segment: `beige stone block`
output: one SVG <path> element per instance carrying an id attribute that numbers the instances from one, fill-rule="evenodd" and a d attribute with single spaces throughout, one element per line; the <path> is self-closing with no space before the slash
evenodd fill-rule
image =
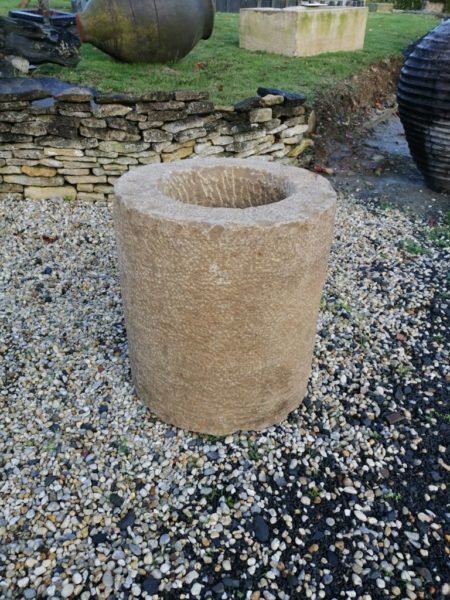
<path id="1" fill-rule="evenodd" d="M 301 143 L 295 146 L 289 150 L 288 155 L 290 157 L 295 158 L 301 155 L 306 149 L 314 146 L 314 144 L 313 140 L 306 138 L 304 138 L 301 142 Z"/>
<path id="2" fill-rule="evenodd" d="M 301 124 L 293 127 L 289 127 L 282 132 L 281 131 L 280 138 L 282 139 L 300 135 L 302 135 L 308 130 L 308 126 L 305 124 Z"/>
<path id="3" fill-rule="evenodd" d="M 259 129 L 254 128 L 248 132 L 236 133 L 233 137 L 233 142 L 244 142 L 264 138 L 267 134 L 265 128 Z"/>
<path id="4" fill-rule="evenodd" d="M 57 168 L 58 168 L 62 167 L 65 163 L 59 160 L 52 158 L 40 158 L 37 162 L 37 164 L 48 167 Z"/>
<path id="5" fill-rule="evenodd" d="M 98 193 L 106 194 L 110 194 L 114 193 L 114 187 L 111 185 L 95 185 L 94 187 L 94 191 Z"/>
<path id="6" fill-rule="evenodd" d="M 212 139 L 212 143 L 215 145 L 221 146 L 225 146 L 233 142 L 234 138 L 232 136 L 220 135 Z"/>
<path id="7" fill-rule="evenodd" d="M 322 8 L 290 7 L 285 9 L 259 8 L 241 9 L 240 14 L 240 47 L 252 51 L 260 51 L 291 56 L 311 56 L 329 52 L 352 51 L 363 49 L 368 13 L 368 7 L 326 7 Z"/>
<path id="8" fill-rule="evenodd" d="M 5 175 L 20 174 L 22 169 L 18 166 L 14 166 L 8 165 L 9 166 L 4 166 L 0 167 L 0 173 L 1 175 Z"/>
<path id="9" fill-rule="evenodd" d="M 115 159 L 105 158 L 99 158 L 97 163 L 103 165 L 114 164 L 133 165 L 137 165 L 138 163 L 137 159 L 136 158 L 132 158 L 125 156 L 120 156 Z"/>
<path id="10" fill-rule="evenodd" d="M 129 106 L 120 105 L 112 104 L 104 104 L 100 105 L 97 105 L 96 109 L 93 113 L 94 117 L 98 119 L 98 118 L 128 115 L 133 109 Z"/>
<path id="11" fill-rule="evenodd" d="M 34 160 L 41 157 L 43 154 L 42 150 L 36 150 L 29 148 L 28 149 L 22 150 L 15 150 L 11 153 L 12 152 L 7 152 L 10 157 L 12 153 L 17 158 L 27 158 L 31 160 Z M 9 157 L 4 157 L 7 158 Z"/>
<path id="12" fill-rule="evenodd" d="M 86 176 L 90 174 L 90 169 L 68 168 L 58 169 L 59 174 L 63 175 L 78 176 Z"/>
<path id="13" fill-rule="evenodd" d="M 0 189 L 2 190 L 0 193 L 0 200 L 8 199 L 9 200 L 18 201 L 22 200 L 23 196 L 23 192 L 3 192 L 4 187 L 2 186 Z"/>
<path id="14" fill-rule="evenodd" d="M 66 180 L 70 183 L 75 185 L 78 184 L 97 184 L 106 183 L 106 176 L 93 176 L 89 175 L 81 176 L 73 176 L 67 175 Z"/>
<path id="15" fill-rule="evenodd" d="M 224 152 L 224 146 L 215 146 L 211 144 L 199 144 L 194 146 L 194 151 L 196 155 L 203 156 L 211 156 L 220 154 Z"/>
<path id="16" fill-rule="evenodd" d="M 47 147 L 42 150 L 46 156 L 55 156 L 68 157 L 66 156 L 75 157 L 81 157 L 85 154 L 81 149 L 63 148 L 55 148 Z"/>
<path id="17" fill-rule="evenodd" d="M 308 117 L 307 125 L 308 125 L 307 133 L 311 133 L 314 132 L 317 126 L 317 118 L 316 114 L 314 110 L 312 110 Z"/>
<path id="18" fill-rule="evenodd" d="M 71 161 L 69 160 L 64 162 L 63 167 L 63 168 L 68 169 L 90 169 L 98 166 L 98 162 L 94 162 L 92 158 L 91 158 L 84 161 Z"/>
<path id="19" fill-rule="evenodd" d="M 154 154 L 156 155 L 145 157 L 139 158 L 138 160 L 141 165 L 153 164 L 161 162 L 161 156 L 158 154 Z"/>
<path id="20" fill-rule="evenodd" d="M 250 122 L 257 123 L 262 123 L 266 122 L 271 121 L 272 117 L 272 108 L 257 108 L 249 111 L 249 118 Z"/>
<path id="21" fill-rule="evenodd" d="M 35 166 L 24 166 L 20 169 L 25 175 L 37 177 L 54 177 L 57 173 L 56 169 L 54 168 L 42 166 L 43 167 Z"/>
<path id="22" fill-rule="evenodd" d="M 292 145 L 300 143 L 302 139 L 302 136 L 300 135 L 296 135 L 298 136 L 287 137 L 289 138 L 283 138 L 283 143 L 287 145 Z"/>
<path id="23" fill-rule="evenodd" d="M 287 126 L 288 127 L 293 127 L 301 124 L 305 124 L 305 116 L 303 113 L 301 116 L 293 117 L 284 119 L 283 124 Z"/>
<path id="24" fill-rule="evenodd" d="M 77 191 L 80 192 L 93 192 L 94 190 L 94 185 L 92 184 L 77 184 Z"/>
<path id="25" fill-rule="evenodd" d="M 79 192 L 77 195 L 77 199 L 81 201 L 104 201 L 105 199 L 105 195 L 101 193 L 90 192 L 90 193 Z"/>
<path id="26" fill-rule="evenodd" d="M 220 435 L 240 430 L 259 429 L 281 422 L 303 399 L 308 381 L 315 338 L 317 317 L 333 232 L 336 194 L 325 179 L 307 171 L 260 160 L 216 159 L 199 159 L 168 165 L 156 165 L 132 170 L 117 182 L 114 217 L 118 243 L 122 290 L 133 380 L 139 395 L 161 419 L 185 429 Z"/>
<path id="27" fill-rule="evenodd" d="M 187 129 L 175 134 L 174 135 L 175 140 L 180 143 L 185 143 L 183 142 L 195 140 L 206 135 L 207 131 L 203 128 L 194 128 L 192 129 Z"/>
<path id="28" fill-rule="evenodd" d="M 6 183 L 2 183 L 1 190 L 5 193 L 21 193 L 24 189 L 22 185 L 16 184 Z M 0 182 L 1 180 L 2 175 L 0 176 Z"/>
<path id="29" fill-rule="evenodd" d="M 107 127 L 107 123 L 105 119 L 90 118 L 86 118 L 81 120 L 81 124 L 86 127 L 91 128 L 105 128 Z"/>
<path id="30" fill-rule="evenodd" d="M 131 142 L 109 141 L 101 141 L 98 148 L 100 151 L 111 152 L 116 152 L 120 154 L 125 154 L 142 151 L 146 150 L 150 148 L 150 143 L 146 142 Z"/>
<path id="31" fill-rule="evenodd" d="M 210 116 L 202 117 L 193 116 L 185 119 L 167 123 L 161 128 L 167 131 L 176 134 L 184 130 L 193 129 L 203 128 L 206 124 L 211 122 L 215 120 L 215 116 L 211 115 Z"/>
<path id="32" fill-rule="evenodd" d="M 276 105 L 283 104 L 284 102 L 284 97 L 279 95 L 271 94 L 267 94 L 267 95 L 261 98 L 260 103 L 262 107 L 270 107 Z"/>
<path id="33" fill-rule="evenodd" d="M 24 175 L 6 175 L 4 178 L 5 182 L 9 183 L 22 185 L 26 186 L 41 187 L 58 187 L 63 186 L 64 182 L 64 178 L 60 176 L 52 177 L 32 177 Z"/>
<path id="34" fill-rule="evenodd" d="M 189 146 L 187 147 L 183 147 L 171 153 L 163 153 L 161 157 L 163 162 L 171 162 L 185 158 L 190 157 L 193 153 L 193 146 Z"/>
<path id="35" fill-rule="evenodd" d="M 73 200 L 77 197 L 77 191 L 74 187 L 70 186 L 50 187 L 39 187 L 29 186 L 25 187 L 24 196 L 31 199 L 36 200 L 43 200 L 58 197 L 67 198 Z"/>
<path id="36" fill-rule="evenodd" d="M 116 158 L 119 156 L 118 152 L 114 151 L 115 152 L 110 151 L 93 149 L 89 149 L 88 151 L 87 149 L 85 154 L 87 160 L 93 160 L 99 157 L 106 158 Z"/>

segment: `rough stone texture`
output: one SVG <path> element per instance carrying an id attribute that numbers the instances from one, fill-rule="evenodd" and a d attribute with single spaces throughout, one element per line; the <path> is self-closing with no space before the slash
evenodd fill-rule
<path id="1" fill-rule="evenodd" d="M 301 143 L 312 130 L 306 122 L 304 99 L 286 91 L 273 88 L 259 88 L 258 93 L 269 93 L 238 102 L 235 107 L 215 107 L 209 100 L 206 92 L 183 90 L 172 92 L 153 91 L 136 96 L 125 94 L 96 94 L 85 88 L 72 87 L 63 93 L 58 93 L 61 83 L 55 80 L 53 97 L 35 100 L 32 87 L 21 94 L 22 100 L 11 101 L 11 94 L 0 93 L 0 178 L 0 193 L 4 193 L 6 186 L 15 186 L 13 193 L 27 193 L 33 187 L 32 194 L 41 198 L 56 196 L 64 186 L 75 187 L 78 199 L 92 191 L 92 200 L 104 193 L 104 199 L 109 199 L 109 189 L 114 179 L 133 165 L 175 161 L 183 158 L 222 155 L 240 158 L 256 155 L 264 155 L 266 160 L 294 158 L 308 146 Z M 91 101 L 94 93 L 96 104 Z M 44 92 L 39 90 L 39 99 Z M 43 189 L 35 192 L 36 186 Z"/>
<path id="2" fill-rule="evenodd" d="M 260 429 L 279 422 L 303 400 L 309 375 L 319 304 L 333 232 L 335 208 L 335 192 L 324 178 L 301 169 L 278 165 L 260 160 L 199 159 L 191 161 L 138 168 L 122 176 L 116 184 L 115 224 L 118 241 L 122 288 L 133 378 L 139 395 L 162 420 L 190 430 L 221 435 L 242 429 Z"/>
<path id="3" fill-rule="evenodd" d="M 351 51 L 363 49 L 368 11 L 368 7 L 316 8 L 310 9 L 303 7 L 291 7 L 282 9 L 262 8 L 252 8 L 240 10 L 240 47 L 252 51 L 262 51 L 291 56 L 310 56 L 328 52 Z"/>

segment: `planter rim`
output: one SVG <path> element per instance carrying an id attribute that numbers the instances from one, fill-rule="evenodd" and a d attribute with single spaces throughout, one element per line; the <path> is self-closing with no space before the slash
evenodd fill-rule
<path id="1" fill-rule="evenodd" d="M 115 185 L 116 202 L 122 203 L 128 210 L 135 211 L 144 217 L 153 217 L 164 220 L 226 226 L 270 226 L 308 220 L 334 206 L 335 202 L 335 192 L 330 183 L 321 176 L 301 168 L 271 163 L 260 159 L 207 158 L 182 160 L 169 163 L 160 163 L 138 167 L 121 176 Z M 191 204 L 174 198 L 164 192 L 163 187 L 169 182 L 172 175 L 197 172 L 215 168 L 245 170 L 249 171 L 249 176 L 256 178 L 259 174 L 280 179 L 286 185 L 287 195 L 282 199 L 265 204 L 243 208 L 206 206 L 199 204 Z"/>

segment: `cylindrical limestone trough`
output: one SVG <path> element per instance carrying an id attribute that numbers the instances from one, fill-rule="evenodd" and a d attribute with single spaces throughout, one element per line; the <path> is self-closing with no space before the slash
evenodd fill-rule
<path id="1" fill-rule="evenodd" d="M 221 435 L 240 430 L 260 429 L 280 422 L 302 402 L 310 373 L 319 304 L 333 233 L 335 209 L 335 192 L 325 179 L 302 169 L 251 159 L 199 159 L 140 167 L 122 176 L 116 184 L 115 225 L 118 242 L 121 282 L 132 374 L 138 394 L 162 420 L 188 430 Z"/>

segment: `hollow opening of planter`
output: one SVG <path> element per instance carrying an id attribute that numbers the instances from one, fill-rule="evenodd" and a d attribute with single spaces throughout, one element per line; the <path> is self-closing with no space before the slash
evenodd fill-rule
<path id="1" fill-rule="evenodd" d="M 174 172 L 164 181 L 163 190 L 165 194 L 176 200 L 181 202 L 215 208 L 237 208 L 242 209 L 260 206 L 278 202 L 286 198 L 290 193 L 290 187 L 287 179 L 259 170 L 230 165 L 230 166 L 195 168 Z"/>

